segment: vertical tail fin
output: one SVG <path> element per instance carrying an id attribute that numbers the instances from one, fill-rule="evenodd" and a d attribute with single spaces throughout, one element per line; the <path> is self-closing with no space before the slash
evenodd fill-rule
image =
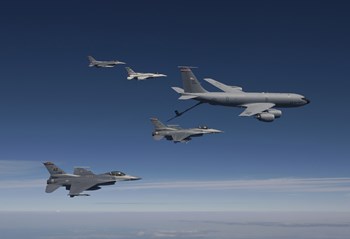
<path id="1" fill-rule="evenodd" d="M 59 174 L 66 174 L 66 172 L 61 169 L 54 164 L 55 163 L 50 162 L 47 162 L 43 163 L 47 169 L 49 171 L 50 175 Z"/>
<path id="2" fill-rule="evenodd" d="M 129 67 L 125 67 L 126 71 L 127 71 L 128 75 L 135 74 L 135 72 Z"/>
<path id="3" fill-rule="evenodd" d="M 162 129 L 167 128 L 167 126 L 163 124 L 163 123 L 156 118 L 151 118 L 151 121 L 155 128 L 156 129 Z"/>
<path id="4" fill-rule="evenodd" d="M 183 82 L 183 87 L 185 92 L 188 93 L 203 93 L 207 92 L 201 85 L 194 74 L 193 73 L 191 69 L 191 67 L 185 66 L 179 66 L 180 69 Z"/>
<path id="5" fill-rule="evenodd" d="M 95 60 L 92 56 L 88 56 L 88 58 L 90 62 L 91 63 L 92 63 L 96 62 L 96 58 Z"/>

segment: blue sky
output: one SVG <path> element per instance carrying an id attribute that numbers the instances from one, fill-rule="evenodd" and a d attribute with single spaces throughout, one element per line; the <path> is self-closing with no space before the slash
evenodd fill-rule
<path id="1" fill-rule="evenodd" d="M 60 2 L 30 1 L 11 1 L 2 5 L 0 17 L 2 69 L 0 73 L 0 132 L 0 187 L 2 191 L 0 211 L 268 211 L 350 211 L 348 120 L 350 113 L 348 105 L 350 38 L 348 6 L 345 2 L 309 1 L 205 1 L 197 2 L 175 1 L 130 1 L 126 2 L 106 1 L 102 4 L 90 1 Z M 194 71 L 198 78 L 210 77 L 228 84 L 241 86 L 247 91 L 291 92 L 303 94 L 313 103 L 301 108 L 283 110 L 283 117 L 268 125 L 251 118 L 239 118 L 240 109 L 203 105 L 173 122 L 188 127 L 204 124 L 223 130 L 224 134 L 196 138 L 188 144 L 175 144 L 165 141 L 153 141 L 151 136 L 152 128 L 148 118 L 155 116 L 165 120 L 172 116 L 175 109 L 184 109 L 195 102 L 177 101 L 178 95 L 169 87 L 182 85 L 177 65 L 192 65 L 200 67 Z M 63 189 L 51 194 L 44 194 L 47 172 L 40 162 L 52 161 L 68 172 L 72 172 L 74 166 L 89 166 L 97 173 L 118 170 L 142 177 L 143 181 L 122 183 L 92 193 L 92 197 L 70 200 Z M 169 77 L 140 82 L 126 81 L 126 73 L 122 66 L 110 69 L 89 68 L 87 58 L 90 54 L 99 59 L 117 59 L 126 63 L 137 71 L 166 73 Z M 215 90 L 206 83 L 202 84 L 209 90 Z"/>

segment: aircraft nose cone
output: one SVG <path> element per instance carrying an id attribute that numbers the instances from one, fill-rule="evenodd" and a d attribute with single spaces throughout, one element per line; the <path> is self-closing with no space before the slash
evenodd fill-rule
<path id="1" fill-rule="evenodd" d="M 130 180 L 134 181 L 135 180 L 139 180 L 143 178 L 140 177 L 131 177 Z"/>
<path id="2" fill-rule="evenodd" d="M 215 129 L 212 129 L 211 132 L 214 133 L 223 133 L 223 131 Z"/>
<path id="3" fill-rule="evenodd" d="M 308 99 L 304 97 L 301 99 L 303 100 L 307 103 L 304 104 L 309 104 L 311 101 Z"/>

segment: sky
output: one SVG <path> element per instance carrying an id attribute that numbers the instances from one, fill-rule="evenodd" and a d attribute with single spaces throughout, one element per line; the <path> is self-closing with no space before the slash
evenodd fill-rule
<path id="1" fill-rule="evenodd" d="M 157 212 L 172 213 L 207 212 L 253 212 L 317 212 L 338 216 L 341 223 L 349 223 L 348 217 L 341 217 L 339 212 L 350 212 L 349 116 L 350 38 L 349 4 L 344 1 L 181 1 L 91 1 L 5 1 L 0 10 L 0 50 L 1 54 L 0 89 L 0 211 L 8 213 L 44 213 Z M 174 110 L 182 110 L 196 103 L 192 101 L 180 101 L 171 86 L 182 87 L 178 65 L 198 66 L 193 71 L 206 90 L 217 90 L 201 79 L 209 77 L 229 85 L 241 86 L 245 91 L 262 92 L 290 92 L 302 94 L 311 100 L 310 104 L 299 108 L 283 109 L 283 116 L 272 123 L 260 122 L 253 118 L 237 117 L 243 109 L 203 105 L 171 122 L 186 127 L 205 125 L 225 132 L 197 138 L 186 144 L 177 144 L 167 141 L 154 141 L 151 135 L 153 127 L 149 119 L 153 116 L 165 121 L 174 115 Z M 72 172 L 75 166 L 87 166 L 97 174 L 117 170 L 143 178 L 139 181 L 119 183 L 91 193 L 90 197 L 69 198 L 63 187 L 50 195 L 45 193 L 46 179 L 50 176 L 41 162 L 52 161 L 67 172 Z M 169 77 L 142 81 L 129 81 L 123 65 L 105 69 L 88 67 L 88 54 L 99 60 L 117 60 L 126 62 L 128 66 L 139 72 L 161 72 Z M 146 234 L 143 238 L 153 238 L 155 234 Z"/>

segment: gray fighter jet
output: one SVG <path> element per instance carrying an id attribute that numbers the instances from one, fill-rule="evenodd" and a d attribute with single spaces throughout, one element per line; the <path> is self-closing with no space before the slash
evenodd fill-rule
<path id="1" fill-rule="evenodd" d="M 156 73 L 142 73 L 133 71 L 130 67 L 125 67 L 126 71 L 127 71 L 128 75 L 127 79 L 130 80 L 136 79 L 137 80 L 145 80 L 151 78 L 167 77 L 166 76 L 168 75 Z"/>
<path id="2" fill-rule="evenodd" d="M 193 137 L 197 137 L 201 136 L 205 134 L 218 133 L 222 133 L 222 131 L 215 129 L 211 129 L 206 126 L 199 126 L 198 128 L 194 128 L 184 129 L 180 127 L 177 125 L 165 125 L 156 118 L 151 118 L 151 122 L 152 122 L 155 128 L 152 134 L 153 138 L 156 140 L 160 140 L 164 138 L 168 140 L 172 141 L 175 143 L 181 142 L 181 143 L 190 141 L 192 136 Z"/>
<path id="3" fill-rule="evenodd" d="M 101 67 L 108 68 L 113 67 L 119 64 L 126 64 L 125 62 L 117 61 L 118 60 L 110 61 L 99 61 L 95 59 L 91 56 L 88 56 L 89 62 L 90 62 L 89 67 L 96 67 L 100 68 Z"/>
<path id="4" fill-rule="evenodd" d="M 114 171 L 97 175 L 88 170 L 84 168 L 75 168 L 74 173 L 72 174 L 68 174 L 51 162 L 45 162 L 44 164 L 50 174 L 50 178 L 47 180 L 46 193 L 51 193 L 57 189 L 61 186 L 65 187 L 69 192 L 69 197 L 82 196 L 89 196 L 89 194 L 80 194 L 84 191 L 100 190 L 101 186 L 110 185 L 114 185 L 118 181 L 123 181 L 138 180 L 142 178 L 131 176 L 119 171 Z"/>
<path id="5" fill-rule="evenodd" d="M 191 69 L 193 67 L 184 66 L 180 66 L 183 83 L 183 89 L 178 87 L 173 87 L 171 88 L 181 95 L 179 99 L 182 100 L 186 100 L 193 99 L 199 101 L 198 103 L 182 112 L 175 111 L 176 115 L 168 121 L 180 116 L 184 113 L 203 103 L 208 103 L 212 105 L 217 105 L 246 108 L 239 116 L 253 116 L 261 121 L 267 122 L 271 122 L 276 118 L 281 117 L 282 111 L 274 108 L 285 107 L 299 107 L 310 103 L 310 100 L 299 94 L 289 93 L 266 93 L 244 92 L 241 87 L 235 86 L 229 86 L 209 78 L 203 79 L 223 91 L 221 92 L 209 92 L 204 89 L 198 81 Z"/>

